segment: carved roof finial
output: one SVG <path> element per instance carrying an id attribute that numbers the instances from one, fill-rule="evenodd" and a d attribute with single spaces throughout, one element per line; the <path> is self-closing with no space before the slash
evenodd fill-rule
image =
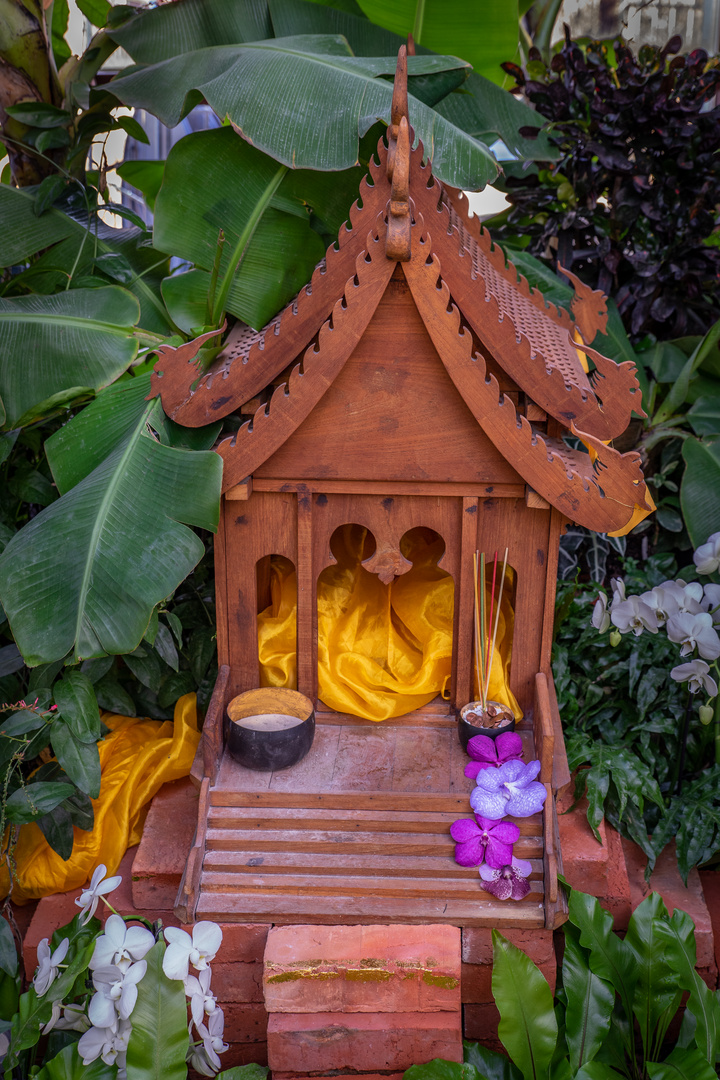
<path id="1" fill-rule="evenodd" d="M 395 77 L 391 110 L 391 123 L 388 130 L 388 152 L 386 168 L 387 175 L 392 184 L 391 197 L 388 209 L 388 224 L 386 240 L 386 254 L 388 258 L 407 262 L 411 257 L 411 221 L 409 196 L 410 159 L 411 141 L 408 112 L 407 67 L 408 46 L 402 45 L 399 50 Z M 410 37 L 409 43 L 414 54 L 414 43 Z"/>
<path id="2" fill-rule="evenodd" d="M 393 91 L 391 110 L 391 120 L 388 130 L 388 153 L 386 167 L 387 178 L 392 181 L 400 122 L 404 116 L 409 121 L 408 108 L 407 69 L 407 47 L 403 44 L 399 49 Z"/>

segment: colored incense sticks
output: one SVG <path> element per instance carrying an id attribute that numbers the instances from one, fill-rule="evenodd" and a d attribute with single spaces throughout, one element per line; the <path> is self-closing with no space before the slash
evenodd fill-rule
<path id="1" fill-rule="evenodd" d="M 474 553 L 474 612 L 475 634 L 475 661 L 479 699 L 484 714 L 487 708 L 489 689 L 495 655 L 500 614 L 507 568 L 508 549 L 506 547 L 496 595 L 496 588 L 498 561 L 498 551 L 494 555 L 490 600 L 488 605 L 486 597 L 486 565 L 485 554 L 478 551 Z"/>

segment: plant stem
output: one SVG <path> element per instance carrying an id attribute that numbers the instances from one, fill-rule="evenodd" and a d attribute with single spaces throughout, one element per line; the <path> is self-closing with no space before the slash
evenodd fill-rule
<path id="1" fill-rule="evenodd" d="M 720 694 L 715 699 L 715 711 L 714 720 L 715 734 L 714 738 L 715 750 L 715 763 L 720 765 Z"/>
<path id="2" fill-rule="evenodd" d="M 215 255 L 207 297 L 206 316 L 205 320 L 206 325 L 210 325 L 212 320 L 214 310 L 215 298 L 218 277 L 225 239 L 224 231 L 220 228 L 219 232 Z"/>

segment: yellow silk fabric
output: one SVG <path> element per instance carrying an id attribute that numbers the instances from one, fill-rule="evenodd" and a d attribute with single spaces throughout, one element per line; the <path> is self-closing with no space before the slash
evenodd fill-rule
<path id="1" fill-rule="evenodd" d="M 163 784 L 188 775 L 200 738 L 197 726 L 196 694 L 187 694 L 177 701 L 173 721 L 162 722 L 105 714 L 102 719 L 112 732 L 98 743 L 102 779 L 99 799 L 92 799 L 96 822 L 91 833 L 74 828 L 74 848 L 67 863 L 50 847 L 36 824 L 22 825 L 15 853 L 17 876 L 12 892 L 12 900 L 21 904 L 55 892 L 63 892 L 83 886 L 99 863 L 105 863 L 110 875 L 115 873 L 127 848 L 139 842 L 150 801 Z M 10 886 L 7 866 L 3 864 L 0 874 L 0 896 L 6 896 Z"/>
<path id="2" fill-rule="evenodd" d="M 386 585 L 361 565 L 366 530 L 348 525 L 341 530 L 334 553 L 338 563 L 324 571 L 318 582 L 318 697 L 331 709 L 376 721 L 406 714 L 447 692 L 451 671 L 454 584 L 451 576 L 436 565 L 444 550 L 443 540 L 417 529 L 412 545 L 404 553 L 413 568 Z M 287 560 L 271 561 L 271 603 L 258 617 L 258 646 L 262 685 L 296 687 L 297 577 Z M 513 614 L 509 596 L 503 603 L 498 635 L 500 663 L 494 665 L 490 686 L 493 699 L 512 706 L 518 718 L 522 715 L 508 686 Z"/>

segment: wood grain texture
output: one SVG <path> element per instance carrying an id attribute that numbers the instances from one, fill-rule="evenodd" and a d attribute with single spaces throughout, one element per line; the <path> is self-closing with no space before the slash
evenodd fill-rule
<path id="1" fill-rule="evenodd" d="M 547 678 L 543 672 L 538 672 L 536 676 L 536 685 L 535 708 L 533 716 L 533 726 L 536 758 L 541 761 L 541 768 L 538 779 L 542 784 L 551 785 L 553 773 L 554 747 L 555 736 L 549 695 Z"/>
<path id="2" fill-rule="evenodd" d="M 431 253 L 431 238 L 427 236 L 414 241 L 413 258 L 403 268 L 433 342 L 455 384 L 479 423 L 523 478 L 537 491 L 570 519 L 595 531 L 613 532 L 622 529 L 631 518 L 636 504 L 643 505 L 647 496 L 638 453 L 621 454 L 588 435 L 583 435 L 597 455 L 594 467 L 589 455 L 568 448 L 562 442 L 540 434 L 516 409 L 508 397 L 502 394 L 480 355 L 472 352 L 472 337 L 462 326 L 458 308 L 452 303 L 448 287 L 441 275 L 438 257 Z"/>
<path id="3" fill-rule="evenodd" d="M 287 381 L 276 389 L 264 410 L 259 410 L 232 438 L 222 441 L 217 449 L 224 462 L 223 491 L 233 486 L 267 460 L 274 452 L 303 421 L 333 382 L 360 340 L 383 294 L 394 269 L 394 263 L 385 258 L 383 247 L 385 225 L 379 217 L 376 229 L 368 237 L 365 253 L 358 255 L 355 266 L 355 275 L 346 282 L 342 296 L 335 302 L 331 316 L 320 328 L 317 344 L 309 347 L 300 362 L 293 369 Z"/>
<path id="4" fill-rule="evenodd" d="M 201 784 L 198 803 L 198 817 L 193 845 L 190 850 L 179 889 L 175 907 L 175 914 L 183 922 L 192 922 L 200 889 L 203 861 L 205 852 L 209 806 L 209 792 L 211 781 L 206 775 Z"/>
<path id="5" fill-rule="evenodd" d="M 497 902 L 481 890 L 477 870 L 456 864 L 449 825 L 459 817 L 472 818 L 467 797 L 474 783 L 463 775 L 467 757 L 460 748 L 455 720 L 438 714 L 418 712 L 411 723 L 380 725 L 367 721 L 318 725 L 312 750 L 298 766 L 268 775 L 241 768 L 226 753 L 203 815 L 206 828 L 199 891 L 185 907 L 198 918 L 241 921 L 332 923 L 352 921 L 357 923 L 441 921 L 470 926 L 543 926 L 546 920 L 544 823 L 541 814 L 516 821 L 521 833 L 514 852 L 532 863 L 531 892 L 523 902 Z M 531 723 L 519 725 L 527 760 L 535 754 L 535 745 Z M 185 877 L 198 876 L 198 854 L 194 854 Z"/>
<path id="6" fill-rule="evenodd" d="M 254 484 L 272 478 L 413 483 L 469 483 L 485 486 L 520 483 L 519 476 L 477 423 L 440 361 L 402 272 L 398 266 L 357 348 L 311 413 L 274 454 L 254 471 Z"/>
<path id="7" fill-rule="evenodd" d="M 216 682 L 202 729 L 202 735 L 204 778 L 209 778 L 212 785 L 215 781 L 223 753 L 224 740 L 223 735 L 224 714 L 228 698 L 228 689 L 230 673 L 229 665 L 220 665 Z"/>

